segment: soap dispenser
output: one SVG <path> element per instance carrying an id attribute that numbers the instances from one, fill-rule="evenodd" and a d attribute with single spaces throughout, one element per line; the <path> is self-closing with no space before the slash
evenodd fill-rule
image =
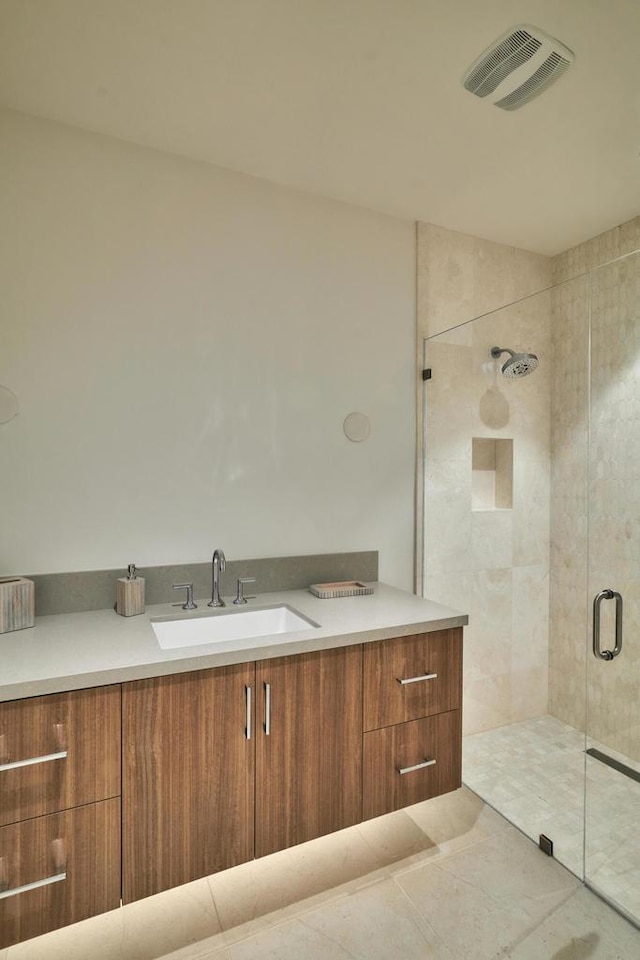
<path id="1" fill-rule="evenodd" d="M 127 576 L 116 580 L 116 611 L 119 615 L 127 617 L 138 615 L 144 613 L 145 607 L 145 579 L 137 576 L 135 564 L 128 564 Z"/>

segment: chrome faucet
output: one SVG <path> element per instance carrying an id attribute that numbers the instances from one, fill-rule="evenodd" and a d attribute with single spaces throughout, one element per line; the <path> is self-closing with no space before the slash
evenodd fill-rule
<path id="1" fill-rule="evenodd" d="M 215 548 L 212 558 L 212 597 L 207 606 L 218 607 L 225 606 L 224 600 L 220 597 L 219 586 L 219 577 L 221 572 L 225 572 L 226 560 L 224 552 L 221 549 Z"/>

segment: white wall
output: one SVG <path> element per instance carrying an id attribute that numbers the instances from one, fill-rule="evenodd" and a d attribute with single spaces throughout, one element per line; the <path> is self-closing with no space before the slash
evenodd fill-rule
<path id="1" fill-rule="evenodd" d="M 216 545 L 231 558 L 379 548 L 381 578 L 408 589 L 412 587 L 415 362 L 414 228 L 412 224 L 50 122 L 4 111 L 0 116 L 0 328 L 0 382 L 19 395 L 20 415 L 0 429 L 0 571 L 34 573 L 206 560 Z M 357 409 L 372 417 L 371 439 L 361 444 L 349 443 L 342 431 L 343 417 Z"/>

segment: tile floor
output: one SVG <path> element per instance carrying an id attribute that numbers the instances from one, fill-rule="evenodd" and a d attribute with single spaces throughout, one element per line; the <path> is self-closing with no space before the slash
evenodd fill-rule
<path id="1" fill-rule="evenodd" d="M 0 952 L 0 960 L 218 960 L 499 960 L 636 960 L 640 955 L 640 932 L 587 889 L 567 870 L 540 850 L 467 788 L 446 796 L 239 867 Z"/>
<path id="2" fill-rule="evenodd" d="M 640 921 L 640 784 L 586 754 L 584 734 L 552 717 L 546 716 L 466 737 L 464 745 L 463 778 L 467 785 L 535 841 L 542 832 L 554 840 L 554 856 L 581 878 L 585 875 L 590 884 L 614 901 L 622 910 Z M 589 740 L 589 746 L 594 746 L 634 767 L 639 767 L 602 744 Z"/>

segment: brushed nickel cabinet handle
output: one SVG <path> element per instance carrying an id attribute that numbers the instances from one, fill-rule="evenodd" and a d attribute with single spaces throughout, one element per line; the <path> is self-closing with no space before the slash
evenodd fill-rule
<path id="1" fill-rule="evenodd" d="M 265 726 L 264 724 L 265 735 L 270 736 L 271 716 L 271 684 L 265 682 L 264 686 L 265 688 Z"/>
<path id="2" fill-rule="evenodd" d="M 415 765 L 403 768 L 398 768 L 398 773 L 401 775 L 405 775 L 412 772 L 429 767 L 436 764 L 436 759 L 430 759 Z"/>
<path id="3" fill-rule="evenodd" d="M 49 885 L 66 880 L 67 875 L 66 871 L 21 886 L 5 890 L 0 892 L 0 900 L 14 896 Z"/>
<path id="4" fill-rule="evenodd" d="M 251 741 L 252 733 L 252 686 L 245 686 L 246 696 L 246 739 Z"/>
<path id="5" fill-rule="evenodd" d="M 54 869 L 58 872 L 45 878 L 12 888 L 8 889 L 8 870 L 6 857 L 0 858 L 0 900 L 8 898 L 59 882 L 65 881 L 67 877 L 66 866 L 66 858 L 63 839 L 54 839 L 51 844 L 54 864 Z"/>
<path id="6" fill-rule="evenodd" d="M 67 758 L 67 750 L 22 760 L 7 762 L 0 765 L 0 772 L 28 766 L 40 764 Z"/>
<path id="7" fill-rule="evenodd" d="M 397 682 L 404 685 L 417 682 L 430 680 L 438 678 L 438 673 L 428 673 L 423 675 L 403 679 L 397 678 Z"/>

